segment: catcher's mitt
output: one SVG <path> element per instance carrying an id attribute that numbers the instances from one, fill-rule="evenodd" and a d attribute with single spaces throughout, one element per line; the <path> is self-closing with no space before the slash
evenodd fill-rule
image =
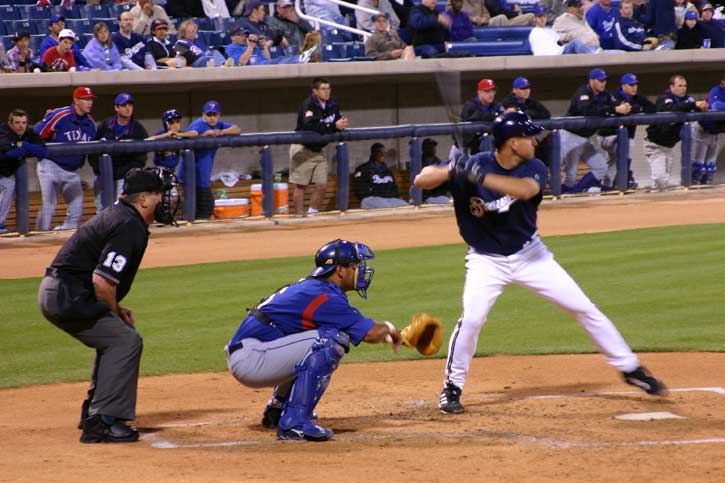
<path id="1" fill-rule="evenodd" d="M 400 331 L 405 346 L 415 348 L 422 354 L 428 356 L 432 355 L 438 352 L 442 343 L 442 327 L 441 320 L 426 313 L 420 313 L 413 316 L 411 323 Z"/>

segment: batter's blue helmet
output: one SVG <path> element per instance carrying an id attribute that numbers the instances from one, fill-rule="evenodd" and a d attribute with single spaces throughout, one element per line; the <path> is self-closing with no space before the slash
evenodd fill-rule
<path id="1" fill-rule="evenodd" d="M 543 127 L 533 123 L 530 117 L 522 111 L 513 111 L 504 114 L 496 118 L 493 125 L 493 130 L 494 142 L 496 149 L 500 149 L 510 137 L 526 137 L 535 136 L 543 131 Z"/>
<path id="2" fill-rule="evenodd" d="M 354 263 L 358 265 L 358 272 L 356 278 L 355 289 L 362 298 L 367 298 L 366 291 L 370 284 L 374 273 L 374 268 L 366 266 L 366 261 L 374 258 L 374 253 L 368 246 L 361 243 L 348 241 L 337 239 L 322 246 L 315 254 L 315 263 L 316 267 L 310 274 L 311 277 L 323 277 L 330 274 L 338 265 L 347 266 Z"/>
<path id="3" fill-rule="evenodd" d="M 182 119 L 182 115 L 175 109 L 169 109 L 162 115 L 162 119 L 164 130 L 168 130 L 168 125 L 171 120 L 178 120 Z"/>

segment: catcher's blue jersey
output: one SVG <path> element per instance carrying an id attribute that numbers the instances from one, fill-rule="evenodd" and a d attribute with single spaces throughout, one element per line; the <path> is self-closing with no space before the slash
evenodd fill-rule
<path id="1" fill-rule="evenodd" d="M 464 240 L 477 252 L 483 254 L 510 255 L 519 251 L 523 246 L 537 232 L 537 209 L 542 199 L 546 178 L 546 167 L 540 160 L 534 159 L 523 163 L 511 170 L 507 170 L 500 166 L 496 160 L 493 152 L 485 152 L 474 155 L 472 159 L 484 165 L 484 172 L 522 178 L 531 178 L 537 181 L 541 188 L 540 193 L 528 200 L 520 200 L 468 182 L 464 177 L 456 177 L 450 184 L 459 231 Z"/>
<path id="2" fill-rule="evenodd" d="M 253 338 L 265 342 L 292 334 L 324 327 L 333 327 L 348 334 L 353 344 L 357 346 L 375 324 L 373 320 L 362 315 L 356 308 L 351 306 L 344 291 L 335 284 L 321 279 L 307 278 L 277 290 L 257 305 L 256 309 L 270 320 L 272 324 L 267 324 L 250 315 L 242 323 L 230 342 L 231 345 L 246 338 Z"/>

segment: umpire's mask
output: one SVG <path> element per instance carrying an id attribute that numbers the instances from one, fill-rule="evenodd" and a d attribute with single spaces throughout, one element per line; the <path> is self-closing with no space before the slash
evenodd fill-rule
<path id="1" fill-rule="evenodd" d="M 175 216 L 179 206 L 179 195 L 176 187 L 179 182 L 173 172 L 165 168 L 157 167 L 144 169 L 136 168 L 129 171 L 126 175 L 123 190 L 124 194 L 140 193 L 144 191 L 161 192 L 161 201 L 155 206 L 154 213 L 154 217 L 157 222 L 165 224 L 175 224 Z"/>

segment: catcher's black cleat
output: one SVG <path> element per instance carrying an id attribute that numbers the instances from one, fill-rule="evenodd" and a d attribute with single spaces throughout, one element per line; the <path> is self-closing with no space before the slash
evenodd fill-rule
<path id="1" fill-rule="evenodd" d="M 285 430 L 278 428 L 277 437 L 278 440 L 306 441 L 321 442 L 330 440 L 335 435 L 333 431 L 314 424 L 310 422 Z"/>
<path id="2" fill-rule="evenodd" d="M 635 370 L 631 372 L 624 372 L 622 373 L 625 383 L 638 387 L 650 395 L 665 395 L 667 392 L 667 387 L 644 367 L 640 366 Z"/>
<path id="3" fill-rule="evenodd" d="M 464 409 L 460 402 L 460 397 L 463 390 L 452 383 L 446 382 L 445 386 L 440 396 L 439 408 L 442 414 L 459 414 L 464 412 Z"/>
<path id="4" fill-rule="evenodd" d="M 139 439 L 139 434 L 136 429 L 126 426 L 121 420 L 116 420 L 111 423 L 105 421 L 101 415 L 94 415 L 82 420 L 83 431 L 80 438 L 80 442 L 85 443 L 125 443 L 134 442 Z"/>

